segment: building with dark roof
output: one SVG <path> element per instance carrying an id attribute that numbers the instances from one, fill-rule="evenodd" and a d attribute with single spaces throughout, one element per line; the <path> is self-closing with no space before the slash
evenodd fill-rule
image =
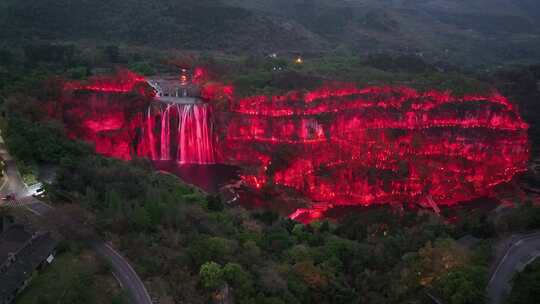
<path id="1" fill-rule="evenodd" d="M 50 263 L 54 258 L 54 252 L 57 242 L 49 232 L 41 232 L 35 233 L 29 232 L 23 225 L 12 225 L 0 234 L 0 304 L 8 304 L 13 302 L 18 293 L 22 291 L 27 285 L 36 270 L 46 264 Z"/>

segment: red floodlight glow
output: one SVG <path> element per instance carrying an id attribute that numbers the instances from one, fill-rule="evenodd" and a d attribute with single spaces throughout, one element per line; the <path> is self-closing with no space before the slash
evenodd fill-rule
<path id="1" fill-rule="evenodd" d="M 219 144 L 226 162 L 251 166 L 251 173 L 243 176 L 244 183 L 258 189 L 267 184 L 280 185 L 297 190 L 317 202 L 317 208 L 301 209 L 291 217 L 310 221 L 322 215 L 325 208 L 338 205 L 364 205 L 413 202 L 429 206 L 428 197 L 440 205 L 451 205 L 489 194 L 493 187 L 509 180 L 517 173 L 525 170 L 529 154 L 527 131 L 528 127 L 508 100 L 499 94 L 454 96 L 448 92 L 432 91 L 421 93 L 407 87 L 371 87 L 360 89 L 347 85 L 337 88 L 326 87 L 303 94 L 294 92 L 281 96 L 255 96 L 238 100 L 232 108 L 230 118 L 222 123 L 224 140 Z"/>
<path id="2" fill-rule="evenodd" d="M 360 88 L 345 84 L 323 87 L 306 93 L 296 91 L 277 96 L 253 96 L 236 100 L 233 87 L 211 82 L 201 83 L 201 96 L 208 104 L 192 105 L 167 105 L 153 101 L 143 77 L 130 72 L 122 72 L 115 78 L 95 78 L 85 83 L 67 83 L 63 104 L 62 115 L 70 136 L 94 142 L 98 153 L 129 160 L 134 155 L 157 160 L 175 159 L 180 163 L 219 163 L 239 165 L 245 169 L 241 177 L 245 184 L 257 190 L 269 185 L 276 185 L 296 190 L 315 202 L 313 207 L 298 210 L 290 217 L 303 221 L 311 221 L 324 216 L 325 210 L 333 206 L 405 203 L 452 205 L 490 194 L 493 187 L 510 180 L 518 173 L 525 170 L 529 158 L 528 127 L 512 104 L 501 94 L 455 96 L 448 92 L 432 90 L 422 93 L 407 87 L 372 87 Z M 201 69 L 194 69 L 194 80 L 206 78 L 206 72 Z M 126 97 L 128 92 L 135 92 L 143 95 Z M 217 107 L 213 107 L 215 101 L 228 101 Z M 92 94 L 77 94 L 81 89 Z"/>

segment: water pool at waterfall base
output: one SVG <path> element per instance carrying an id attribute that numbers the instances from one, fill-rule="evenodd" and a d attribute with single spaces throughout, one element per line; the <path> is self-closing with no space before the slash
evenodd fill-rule
<path id="1" fill-rule="evenodd" d="M 222 187 L 236 182 L 240 179 L 239 174 L 240 168 L 234 166 L 219 164 L 209 164 L 205 165 L 197 164 L 187 164 L 183 165 L 173 161 L 152 161 L 153 166 L 156 170 L 176 175 L 178 177 L 183 181 L 199 188 L 209 194 L 217 195 Z"/>

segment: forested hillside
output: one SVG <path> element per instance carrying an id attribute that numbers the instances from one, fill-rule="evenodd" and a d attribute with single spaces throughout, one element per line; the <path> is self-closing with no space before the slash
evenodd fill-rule
<path id="1" fill-rule="evenodd" d="M 301 52 L 366 53 L 385 52 L 417 54 L 433 61 L 451 61 L 469 65 L 494 64 L 535 61 L 540 55 L 540 10 L 535 0 L 483 0 L 461 1 L 435 0 L 331 0 L 180 0 L 159 0 L 153 1 L 131 0 L 122 1 L 48 0 L 35 1 L 23 0 L 4 0 L 0 5 L 0 37 L 3 44 L 24 43 L 37 40 L 70 41 L 83 41 L 89 43 L 113 42 L 162 48 L 205 50 L 209 49 L 239 53 Z"/>
<path id="2" fill-rule="evenodd" d="M 24 43 L 29 41 L 46 40 L 129 43 L 163 48 L 218 49 L 222 50 L 235 49 L 255 50 L 263 46 L 310 48 L 308 42 L 299 35 L 262 16 L 245 9 L 229 6 L 214 0 L 187 0 L 179 1 L 165 0 L 151 1 L 131 0 L 110 2 L 106 0 L 88 1 L 80 0 L 72 1 L 68 0 L 18 1 L 7 0 L 0 8 L 0 36 L 3 43 L 16 41 Z"/>

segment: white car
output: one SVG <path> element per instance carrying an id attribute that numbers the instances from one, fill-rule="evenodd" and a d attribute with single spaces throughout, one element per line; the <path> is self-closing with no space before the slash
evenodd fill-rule
<path id="1" fill-rule="evenodd" d="M 35 193 L 31 195 L 34 197 L 38 197 L 44 194 L 45 194 L 45 190 L 43 187 L 38 189 L 34 192 Z"/>

